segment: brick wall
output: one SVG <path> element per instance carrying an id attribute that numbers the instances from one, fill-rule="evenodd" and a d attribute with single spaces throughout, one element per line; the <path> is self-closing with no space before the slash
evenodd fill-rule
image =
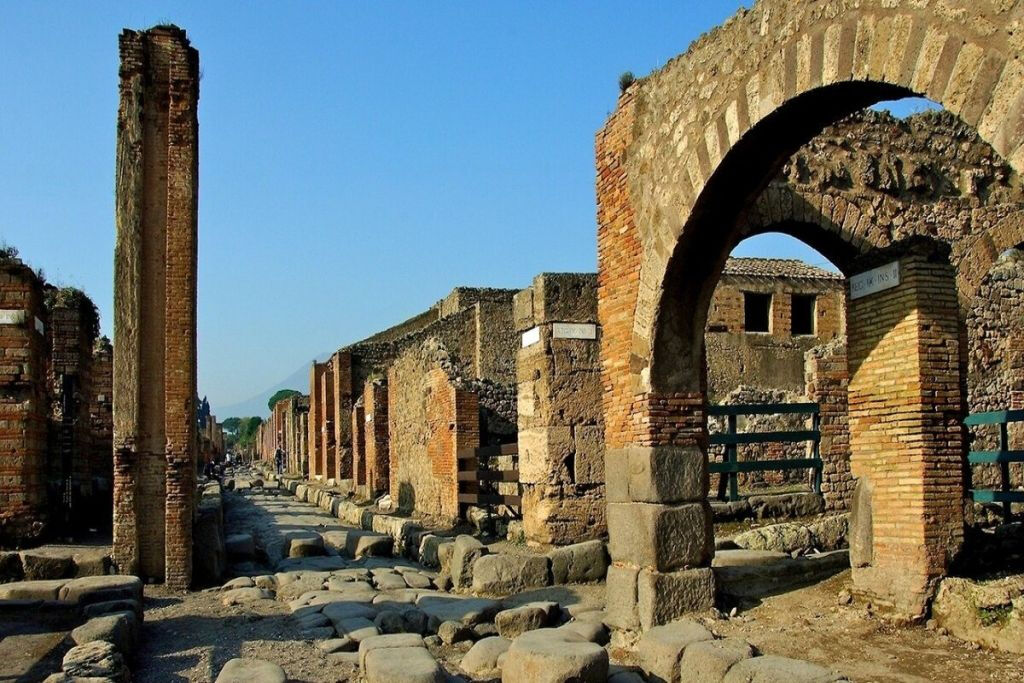
<path id="1" fill-rule="evenodd" d="M 827 510 L 848 509 L 855 483 L 850 470 L 850 450 L 848 412 L 848 394 L 849 374 L 845 336 L 830 343 L 811 350 L 806 354 L 806 399 L 820 404 L 820 455 L 823 462 L 822 492 Z"/>
<path id="2" fill-rule="evenodd" d="M 113 449 L 113 406 L 112 401 L 113 379 L 113 347 L 107 337 L 100 337 L 94 346 L 92 364 L 92 389 L 89 399 L 89 408 L 91 433 L 89 458 L 91 476 L 97 501 L 97 513 L 93 516 L 94 522 L 100 529 L 109 529 L 111 522 L 113 473 L 112 469 Z"/>
<path id="3" fill-rule="evenodd" d="M 41 281 L 29 268 L 14 260 L 1 260 L 0 265 L 0 397 L 0 546 L 19 546 L 31 544 L 41 539 L 46 531 L 48 512 L 45 477 L 47 408 L 45 390 L 46 349 L 44 331 L 37 328 L 37 321 L 45 321 Z"/>
<path id="4" fill-rule="evenodd" d="M 311 478 L 316 477 L 324 478 L 325 472 L 326 456 L 324 442 L 326 426 L 326 415 L 324 409 L 324 392 L 323 383 L 325 375 L 326 364 L 313 361 L 311 365 L 310 376 L 310 383 L 309 434 L 308 439 L 309 447 L 308 474 Z"/>
<path id="5" fill-rule="evenodd" d="M 143 32 L 125 30 L 120 37 L 120 97 L 116 159 L 115 332 L 118 342 L 114 350 L 114 562 L 119 572 L 134 573 L 181 589 L 189 586 L 192 568 L 192 535 L 197 440 L 196 405 L 196 288 L 198 160 L 198 55 L 179 28 L 159 27 Z"/>

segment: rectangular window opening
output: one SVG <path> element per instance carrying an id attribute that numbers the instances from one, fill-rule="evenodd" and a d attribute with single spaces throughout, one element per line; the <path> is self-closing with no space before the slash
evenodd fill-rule
<path id="1" fill-rule="evenodd" d="M 752 332 L 765 333 L 770 332 L 770 318 L 772 295 L 763 293 L 744 292 L 744 328 L 746 332 Z"/>
<path id="2" fill-rule="evenodd" d="M 802 295 L 792 294 L 791 315 L 791 333 L 795 336 L 813 336 L 815 332 L 816 304 L 816 295 Z"/>

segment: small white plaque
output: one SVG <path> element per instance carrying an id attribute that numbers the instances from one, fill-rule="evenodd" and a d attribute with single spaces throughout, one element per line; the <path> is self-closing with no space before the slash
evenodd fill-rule
<path id="1" fill-rule="evenodd" d="M 900 282 L 899 262 L 896 261 L 850 277 L 850 294 L 852 300 L 899 286 Z"/>
<path id="2" fill-rule="evenodd" d="M 45 334 L 45 326 L 42 320 L 37 317 L 35 319 L 35 328 L 39 334 Z"/>
<path id="3" fill-rule="evenodd" d="M 533 327 L 522 334 L 522 349 L 540 342 L 540 327 Z"/>
<path id="4" fill-rule="evenodd" d="M 0 324 L 7 325 L 19 325 L 25 322 L 25 311 L 21 309 L 0 309 Z"/>
<path id="5" fill-rule="evenodd" d="M 596 324 L 588 323 L 554 323 L 552 333 L 554 338 L 561 339 L 572 339 L 595 340 L 597 328 Z"/>
<path id="6" fill-rule="evenodd" d="M 370 423 L 373 419 L 373 414 L 371 413 L 367 413 L 364 417 L 365 423 Z"/>

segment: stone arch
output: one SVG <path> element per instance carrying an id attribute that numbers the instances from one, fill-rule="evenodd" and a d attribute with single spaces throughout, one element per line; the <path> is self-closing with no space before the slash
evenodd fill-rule
<path id="1" fill-rule="evenodd" d="M 701 338 L 713 287 L 752 204 L 784 162 L 799 146 L 840 117 L 882 100 L 921 94 L 939 103 L 974 128 L 1019 174 L 1024 163 L 1024 64 L 1018 57 L 1024 44 L 1024 4 L 1017 2 L 951 2 L 928 6 L 896 0 L 809 2 L 762 0 L 695 42 L 686 53 L 628 88 L 597 140 L 599 273 L 609 483 L 624 466 L 628 487 L 608 493 L 613 571 L 609 573 L 609 592 L 634 596 L 633 604 L 612 619 L 620 626 L 645 628 L 708 602 L 712 580 L 704 568 L 712 553 L 703 543 L 710 535 L 708 516 L 699 510 L 706 490 L 706 420 L 702 412 Z M 934 253 L 914 253 L 914 270 L 923 282 L 948 275 Z M 670 491 L 659 473 L 681 469 L 702 486 Z M 863 218 L 839 201 L 831 207 L 831 222 L 859 228 Z M 672 552 L 655 541 L 674 525 L 690 529 L 678 535 L 687 552 Z M 632 528 L 631 549 L 615 531 Z"/>

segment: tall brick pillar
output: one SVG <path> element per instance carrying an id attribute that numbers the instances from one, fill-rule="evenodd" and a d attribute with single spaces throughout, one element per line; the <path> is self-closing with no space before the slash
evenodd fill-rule
<path id="1" fill-rule="evenodd" d="M 365 420 L 364 397 L 360 396 L 354 403 L 351 413 L 352 473 L 352 485 L 357 494 L 365 497 L 365 487 L 367 480 L 366 448 L 365 441 Z"/>
<path id="2" fill-rule="evenodd" d="M 139 32 L 126 29 L 120 36 L 120 93 L 116 164 L 115 327 L 114 368 L 114 562 L 120 573 L 136 573 L 183 590 L 190 584 L 192 568 L 192 528 L 197 440 L 196 397 L 196 292 L 198 156 L 198 56 L 183 31 L 170 25 Z"/>
<path id="3" fill-rule="evenodd" d="M 324 432 L 323 390 L 322 385 L 324 373 L 324 364 L 313 361 L 311 365 L 310 376 L 310 403 L 308 429 L 309 441 L 309 450 L 307 474 L 311 478 L 324 475 L 320 462 L 320 456 Z"/>
<path id="4" fill-rule="evenodd" d="M 543 274 L 536 277 L 532 286 L 516 294 L 514 301 L 516 329 L 522 336 L 517 365 L 519 465 L 524 529 L 528 542 L 539 545 L 564 545 L 606 535 L 606 516 L 603 424 L 597 312 L 596 276 L 580 274 Z"/>
<path id="5" fill-rule="evenodd" d="M 388 387 L 385 380 L 375 380 L 366 382 L 364 394 L 364 428 L 366 471 L 366 485 L 365 496 L 370 499 L 389 491 L 389 435 L 388 412 Z"/>
<path id="6" fill-rule="evenodd" d="M 334 391 L 334 372 L 332 363 L 329 361 L 323 365 L 323 374 L 321 378 L 321 397 L 323 420 L 321 465 L 320 470 L 324 479 L 334 478 L 336 473 L 336 448 L 334 423 L 335 411 L 334 404 L 335 400 Z"/>
<path id="7" fill-rule="evenodd" d="M 859 478 L 855 495 L 851 536 L 851 557 L 855 590 L 898 618 L 921 619 L 936 585 L 963 544 L 963 399 L 961 395 L 957 296 L 947 250 L 925 242 L 914 241 L 885 250 L 857 267 L 856 273 L 898 260 L 899 285 L 857 298 L 849 302 L 849 419 L 852 473 Z"/>
<path id="8" fill-rule="evenodd" d="M 848 508 L 855 484 L 850 471 L 850 450 L 848 416 L 848 392 L 849 374 L 845 337 L 810 350 L 805 355 L 805 370 L 806 396 L 809 401 L 818 403 L 820 407 L 820 455 L 823 462 L 822 492 L 827 510 L 844 510 Z"/>
<path id="9" fill-rule="evenodd" d="M 47 398 L 45 388 L 46 357 L 45 316 L 41 281 L 31 269 L 16 259 L 0 256 L 0 546 L 18 546 L 32 544 L 44 536 L 49 518 L 46 485 L 46 432 Z"/>
<path id="10" fill-rule="evenodd" d="M 333 475 L 339 482 L 350 481 L 353 476 L 352 422 L 351 417 L 353 405 L 353 365 L 351 352 L 339 351 L 332 356 L 331 361 L 334 370 L 332 375 L 334 410 L 334 434 L 336 453 L 336 469 Z"/>

